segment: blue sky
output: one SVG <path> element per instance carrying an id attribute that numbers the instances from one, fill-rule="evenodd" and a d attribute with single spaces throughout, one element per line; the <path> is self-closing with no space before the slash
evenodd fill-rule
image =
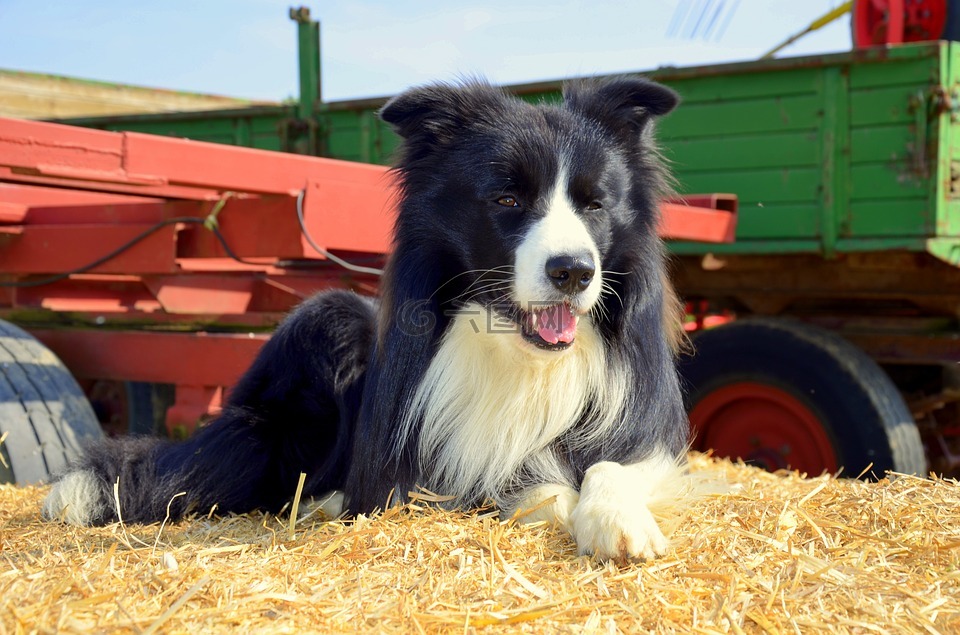
<path id="1" fill-rule="evenodd" d="M 649 70 L 666 65 L 683 66 L 754 59 L 841 2 L 834 0 L 652 0 L 630 2 L 606 0 L 554 0 L 550 3 L 521 0 L 462 1 L 414 0 L 325 0 L 306 4 L 321 24 L 325 100 L 390 95 L 416 83 L 478 74 L 502 84 L 602 73 Z M 289 0 L 140 0 L 0 0 L 0 68 L 42 72 L 148 86 L 277 101 L 297 94 L 296 27 L 287 17 Z M 782 52 L 784 56 L 849 50 L 849 16 Z M 688 36 L 696 22 L 690 15 L 709 14 L 723 7 L 708 36 Z"/>

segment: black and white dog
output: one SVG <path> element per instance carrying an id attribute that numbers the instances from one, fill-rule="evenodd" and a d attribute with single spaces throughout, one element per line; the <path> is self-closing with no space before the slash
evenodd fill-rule
<path id="1" fill-rule="evenodd" d="M 643 78 L 568 85 L 561 105 L 530 105 L 482 82 L 413 88 L 388 102 L 380 114 L 405 140 L 396 170 L 400 188 L 394 247 L 378 303 L 347 292 L 325 292 L 302 304 L 279 328 L 231 394 L 222 416 L 182 443 L 143 438 L 102 442 L 56 482 L 44 505 L 44 516 L 78 524 L 101 524 L 118 519 L 113 486 L 118 482 L 120 512 L 126 522 L 149 522 L 191 513 L 279 510 L 293 497 L 301 471 L 307 474 L 304 497 L 339 491 L 349 513 L 364 513 L 406 500 L 418 487 L 452 497 L 451 505 L 465 507 L 492 501 L 507 513 L 533 508 L 527 519 L 548 519 L 567 527 L 582 551 L 603 558 L 655 557 L 668 547 L 651 509 L 676 489 L 689 433 L 675 367 L 669 304 L 673 296 L 664 279 L 664 250 L 657 234 L 658 206 L 667 179 L 652 140 L 652 119 L 673 109 L 679 99 L 671 90 Z"/>

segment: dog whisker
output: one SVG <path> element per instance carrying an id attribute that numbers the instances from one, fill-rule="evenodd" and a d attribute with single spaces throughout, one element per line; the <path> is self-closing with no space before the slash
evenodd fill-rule
<path id="1" fill-rule="evenodd" d="M 476 270 L 473 272 L 480 274 L 466 287 L 465 291 L 482 282 L 497 282 L 506 281 L 505 279 L 500 277 L 493 279 L 487 278 L 488 274 L 494 274 L 501 275 L 507 273 L 507 270 L 503 270 L 500 268 L 494 268 L 496 269 Z M 454 279 L 452 278 L 448 283 Z"/>
<path id="2" fill-rule="evenodd" d="M 510 288 L 509 281 L 491 281 L 480 287 L 473 289 L 468 289 L 456 296 L 450 299 L 449 302 L 454 303 L 458 302 L 465 305 L 478 296 L 485 294 L 499 292 L 509 292 Z"/>
<path id="3" fill-rule="evenodd" d="M 606 294 L 611 294 L 617 298 L 623 308 L 624 302 L 622 297 L 610 283 L 604 282 L 601 288 L 601 294 L 608 293 Z"/>
<path id="4" fill-rule="evenodd" d="M 603 320 L 607 320 L 610 318 L 609 313 L 606 307 L 602 302 L 599 302 L 591 309 L 590 313 L 593 318 L 598 321 Z"/>
<path id="5" fill-rule="evenodd" d="M 427 299 L 431 299 L 437 295 L 441 290 L 456 279 L 466 275 L 479 273 L 478 279 L 473 284 L 480 280 L 488 273 L 505 273 L 515 268 L 514 265 L 507 264 L 485 269 L 474 269 L 461 272 L 451 277 L 437 287 L 431 295 Z"/>

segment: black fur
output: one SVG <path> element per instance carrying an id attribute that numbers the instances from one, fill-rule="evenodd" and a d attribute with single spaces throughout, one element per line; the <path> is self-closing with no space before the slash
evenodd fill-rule
<path id="1" fill-rule="evenodd" d="M 351 513 L 365 513 L 402 500 L 424 480 L 417 454 L 418 426 L 399 444 L 396 431 L 462 299 L 480 275 L 491 281 L 510 275 L 493 269 L 510 262 L 525 230 L 539 217 L 538 201 L 558 174 L 560 157 L 567 157 L 571 197 L 600 252 L 609 287 L 592 316 L 610 356 L 626 369 L 635 389 L 625 406 L 616 434 L 584 445 L 577 435 L 591 423 L 589 412 L 549 448 L 577 484 L 589 466 L 601 460 L 637 462 L 659 446 L 679 457 L 686 445 L 687 429 L 672 353 L 663 322 L 663 248 L 657 236 L 657 206 L 666 178 L 650 134 L 650 121 L 675 107 L 677 95 L 659 85 L 639 78 L 568 86 L 563 104 L 532 106 L 478 81 L 459 86 L 435 85 L 409 91 L 389 101 L 380 115 L 405 138 L 397 169 L 401 191 L 393 252 L 381 286 L 381 306 L 346 292 L 323 293 L 303 304 L 281 326 L 229 397 L 222 416 L 181 444 L 149 439 L 118 440 L 95 445 L 74 469 L 94 472 L 102 489 L 103 511 L 92 522 L 114 521 L 113 486 L 119 476 L 120 506 L 126 521 L 147 522 L 171 518 L 194 512 L 245 512 L 256 508 L 277 511 L 293 497 L 299 473 L 308 473 L 304 497 L 343 489 Z M 491 307 L 504 300 L 494 293 L 470 295 L 472 300 Z M 496 202 L 507 194 L 527 203 L 514 210 Z M 524 466 L 523 484 L 536 484 L 539 475 Z M 586 211 L 595 201 L 602 203 L 601 211 Z"/>

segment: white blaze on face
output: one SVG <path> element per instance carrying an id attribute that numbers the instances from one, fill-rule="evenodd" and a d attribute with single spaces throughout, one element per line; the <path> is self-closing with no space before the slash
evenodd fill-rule
<path id="1" fill-rule="evenodd" d="M 553 257 L 567 255 L 574 256 L 589 255 L 598 271 L 587 288 L 578 295 L 573 304 L 581 313 L 590 309 L 598 299 L 602 284 L 599 252 L 586 226 L 576 214 L 567 189 L 567 169 L 562 164 L 549 197 L 545 215 L 530 227 L 516 252 L 514 291 L 514 298 L 523 310 L 543 304 L 560 302 L 563 298 L 547 275 L 545 269 L 547 261 Z"/>

